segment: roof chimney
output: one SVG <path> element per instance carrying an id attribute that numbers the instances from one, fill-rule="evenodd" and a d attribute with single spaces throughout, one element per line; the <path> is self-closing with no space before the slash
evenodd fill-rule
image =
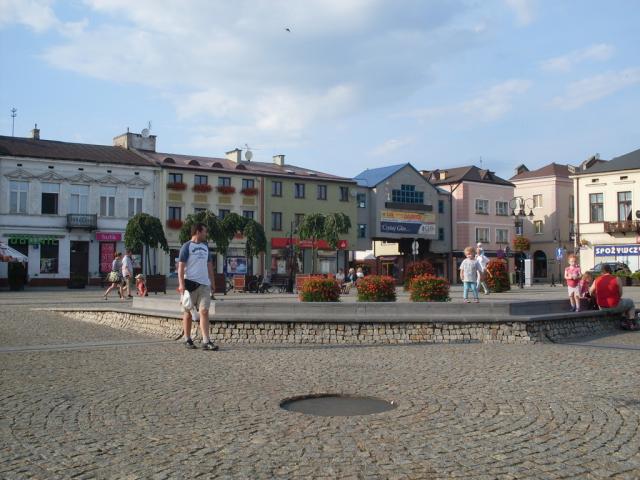
<path id="1" fill-rule="evenodd" d="M 285 156 L 284 154 L 280 154 L 278 155 L 274 155 L 273 158 L 273 163 L 279 166 L 284 166 L 285 162 Z"/>
<path id="2" fill-rule="evenodd" d="M 156 135 L 150 135 L 148 129 L 144 129 L 141 134 L 131 133 L 127 128 L 127 132 L 118 136 L 113 138 L 113 146 L 120 147 L 126 149 L 133 149 L 144 150 L 154 152 L 156 151 Z"/>
<path id="3" fill-rule="evenodd" d="M 40 138 L 40 129 L 38 129 L 37 124 L 35 124 L 34 129 L 31 130 L 31 138 L 34 140 L 39 140 Z"/>
<path id="4" fill-rule="evenodd" d="M 515 175 L 519 175 L 525 172 L 527 172 L 530 170 L 523 164 L 521 164 L 515 168 Z"/>
<path id="5" fill-rule="evenodd" d="M 438 173 L 438 179 L 441 180 L 445 180 L 447 177 L 448 171 L 446 170 L 440 170 Z"/>
<path id="6" fill-rule="evenodd" d="M 240 163 L 241 162 L 241 158 L 242 150 L 237 148 L 236 149 L 226 152 L 226 158 L 236 163 Z"/>

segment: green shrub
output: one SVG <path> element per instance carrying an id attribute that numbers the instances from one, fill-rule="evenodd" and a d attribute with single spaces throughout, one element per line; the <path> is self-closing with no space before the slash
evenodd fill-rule
<path id="1" fill-rule="evenodd" d="M 299 297 L 300 301 L 307 302 L 338 302 L 340 295 L 340 287 L 334 279 L 318 278 L 314 278 L 312 277 L 304 282 L 300 290 Z"/>
<path id="2" fill-rule="evenodd" d="M 395 282 L 393 278 L 389 276 L 372 275 L 360 279 L 357 283 L 358 301 L 367 302 L 392 302 L 396 300 Z"/>
<path id="3" fill-rule="evenodd" d="M 510 284 L 507 269 L 506 261 L 502 259 L 491 259 L 487 265 L 485 275 L 485 279 L 491 291 L 496 292 L 502 292 L 510 290 Z"/>
<path id="4" fill-rule="evenodd" d="M 418 302 L 443 302 L 450 301 L 449 291 L 450 289 L 449 281 L 444 278 L 428 274 L 423 274 L 413 278 L 409 285 L 410 295 L 411 301 Z"/>
<path id="5" fill-rule="evenodd" d="M 409 286 L 413 278 L 420 275 L 434 275 L 435 271 L 433 266 L 429 261 L 423 260 L 409 263 L 405 269 L 405 276 L 404 289 L 409 291 Z"/>

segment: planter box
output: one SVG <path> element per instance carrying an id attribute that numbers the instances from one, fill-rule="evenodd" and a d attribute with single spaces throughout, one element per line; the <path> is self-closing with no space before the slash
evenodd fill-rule
<path id="1" fill-rule="evenodd" d="M 158 291 L 166 294 L 166 285 L 167 283 L 165 275 L 148 275 L 146 278 L 147 293 L 154 293 L 157 295 Z"/>

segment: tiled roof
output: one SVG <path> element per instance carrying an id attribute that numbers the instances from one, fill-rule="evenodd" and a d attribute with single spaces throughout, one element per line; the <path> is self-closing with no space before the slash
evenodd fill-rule
<path id="1" fill-rule="evenodd" d="M 293 178 L 318 179 L 329 181 L 355 183 L 352 179 L 333 175 L 289 164 L 279 165 L 273 163 L 250 161 L 235 162 L 226 158 L 198 156 L 137 150 L 138 154 L 144 156 L 163 168 L 175 168 L 197 170 L 208 170 L 231 173 L 247 172 L 247 174 L 288 177 Z"/>
<path id="2" fill-rule="evenodd" d="M 515 181 L 534 178 L 543 177 L 561 177 L 568 178 L 571 173 L 568 165 L 564 165 L 553 163 L 547 165 L 536 170 L 530 171 L 525 171 L 521 173 L 510 178 L 511 181 Z"/>
<path id="3" fill-rule="evenodd" d="M 410 164 L 408 163 L 399 164 L 371 169 L 367 169 L 354 177 L 354 179 L 358 184 L 360 186 L 372 188 L 391 176 L 401 169 Z"/>
<path id="4" fill-rule="evenodd" d="M 470 181 L 475 182 L 509 186 L 514 186 L 512 183 L 494 174 L 495 173 L 488 170 L 480 169 L 475 166 L 466 166 L 447 169 L 432 170 L 430 182 L 435 185 L 442 185 Z M 439 179 L 439 172 L 446 171 L 446 177 L 442 180 Z"/>
<path id="5" fill-rule="evenodd" d="M 45 140 L 36 140 L 29 138 L 0 136 L 0 156 L 7 156 L 41 158 L 45 159 L 79 161 L 138 166 L 154 166 L 154 164 L 133 152 L 119 147 Z"/>
<path id="6" fill-rule="evenodd" d="M 591 174 L 625 170 L 640 169 L 640 149 L 639 149 L 621 156 L 616 157 L 609 161 L 600 162 L 583 171 L 579 172 L 580 175 L 587 175 Z"/>

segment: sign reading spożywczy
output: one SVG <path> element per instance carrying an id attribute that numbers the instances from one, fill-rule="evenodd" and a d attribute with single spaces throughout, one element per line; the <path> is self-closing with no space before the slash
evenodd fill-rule
<path id="1" fill-rule="evenodd" d="M 595 256 L 625 256 L 640 255 L 640 244 L 628 244 L 626 245 L 600 245 L 594 247 Z"/>

